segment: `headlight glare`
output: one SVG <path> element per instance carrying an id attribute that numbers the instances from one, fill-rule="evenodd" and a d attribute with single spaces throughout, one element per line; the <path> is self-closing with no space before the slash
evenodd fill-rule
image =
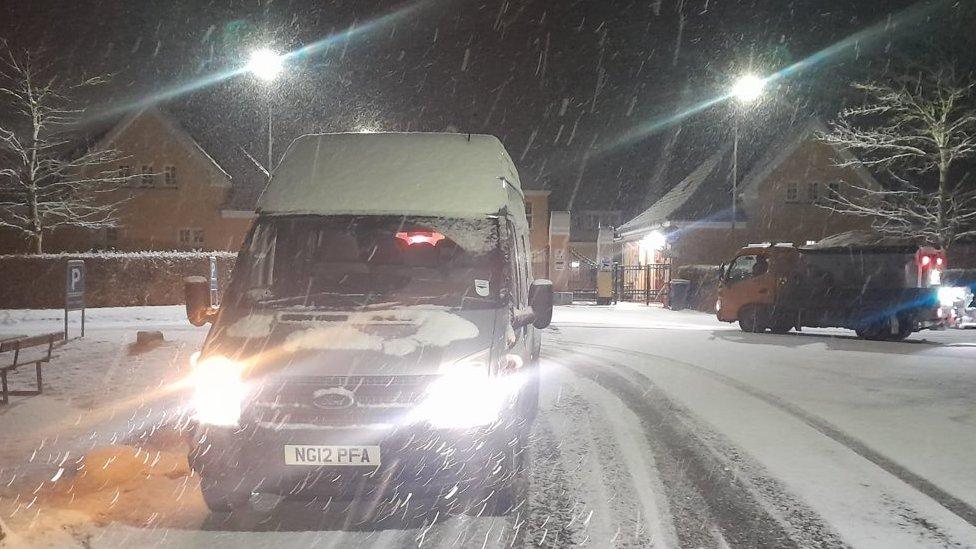
<path id="1" fill-rule="evenodd" d="M 245 395 L 245 388 L 240 365 L 231 359 L 218 355 L 214 355 L 199 361 L 194 361 L 192 376 L 194 392 L 192 402 L 194 419 L 204 424 L 220 426 L 237 426 L 240 418 L 241 405 Z"/>

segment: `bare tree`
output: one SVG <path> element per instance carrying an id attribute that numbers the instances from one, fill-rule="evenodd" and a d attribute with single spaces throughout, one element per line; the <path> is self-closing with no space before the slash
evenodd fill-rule
<path id="1" fill-rule="evenodd" d="M 0 121 L 0 227 L 16 230 L 28 240 L 33 253 L 43 253 L 43 234 L 55 228 L 69 226 L 92 229 L 114 225 L 119 204 L 123 201 L 111 192 L 122 186 L 130 175 L 118 173 L 111 164 L 121 158 L 118 151 L 89 149 L 76 138 L 78 124 L 83 111 L 77 104 L 77 97 L 88 88 L 105 83 L 107 77 L 93 77 L 68 83 L 36 61 L 30 53 L 16 54 L 6 43 L 0 43 L 3 51 L 0 55 L 0 109 L 7 117 Z"/>
<path id="2" fill-rule="evenodd" d="M 864 167 L 886 177 L 891 182 L 880 189 L 855 186 L 853 194 L 835 193 L 826 198 L 825 207 L 838 212 L 873 218 L 873 227 L 883 234 L 914 239 L 946 249 L 960 239 L 976 236 L 976 186 L 958 173 L 960 162 L 976 155 L 976 111 L 973 104 L 975 82 L 969 74 L 962 78 L 951 66 L 933 70 L 925 68 L 913 74 L 903 74 L 885 81 L 854 84 L 866 96 L 863 105 L 844 110 L 828 132 L 820 136 L 822 140 L 852 153 L 854 157 L 840 162 L 840 166 Z"/>

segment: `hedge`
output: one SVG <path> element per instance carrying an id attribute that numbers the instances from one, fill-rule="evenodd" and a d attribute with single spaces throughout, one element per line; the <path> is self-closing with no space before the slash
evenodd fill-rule
<path id="1" fill-rule="evenodd" d="M 714 313 L 716 301 L 718 297 L 718 265 L 683 265 L 674 268 L 671 275 L 671 279 L 684 279 L 690 281 L 687 305 L 688 308 Z"/>
<path id="2" fill-rule="evenodd" d="M 60 308 L 64 306 L 66 262 L 71 259 L 83 259 L 86 269 L 86 306 L 91 307 L 152 305 L 171 305 L 184 303 L 182 277 L 192 275 L 209 276 L 209 259 L 212 254 L 217 258 L 219 284 L 222 289 L 227 283 L 237 255 L 229 252 L 99 252 L 29 255 L 0 255 L 0 309 L 29 308 Z"/>

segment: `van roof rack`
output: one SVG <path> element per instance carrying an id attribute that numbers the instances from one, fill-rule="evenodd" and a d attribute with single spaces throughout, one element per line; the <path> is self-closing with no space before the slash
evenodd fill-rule
<path id="1" fill-rule="evenodd" d="M 746 247 L 794 247 L 793 243 L 785 242 L 763 242 L 761 243 L 752 243 L 747 245 Z"/>

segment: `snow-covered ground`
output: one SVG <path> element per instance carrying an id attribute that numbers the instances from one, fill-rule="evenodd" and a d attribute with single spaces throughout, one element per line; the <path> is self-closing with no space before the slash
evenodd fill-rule
<path id="1" fill-rule="evenodd" d="M 222 517 L 206 513 L 195 476 L 189 474 L 177 430 L 187 356 L 201 345 L 207 330 L 187 325 L 181 307 L 89 309 L 87 338 L 68 342 L 45 370 L 45 395 L 19 398 L 0 410 L 0 524 L 8 545 L 275 547 L 442 546 L 736 547 L 749 546 L 967 547 L 976 545 L 976 331 L 923 332 L 902 343 L 866 342 L 843 330 L 806 330 L 799 335 L 746 334 L 705 314 L 623 304 L 614 307 L 576 306 L 558 308 L 544 344 L 542 409 L 531 436 L 530 482 L 525 502 L 507 518 L 452 516 L 430 502 L 406 507 L 382 521 L 352 519 L 356 511 L 260 496 L 250 512 Z M 61 311 L 0 311 L 0 337 L 61 330 Z M 161 329 L 167 342 L 150 350 L 132 347 L 136 330 Z"/>

